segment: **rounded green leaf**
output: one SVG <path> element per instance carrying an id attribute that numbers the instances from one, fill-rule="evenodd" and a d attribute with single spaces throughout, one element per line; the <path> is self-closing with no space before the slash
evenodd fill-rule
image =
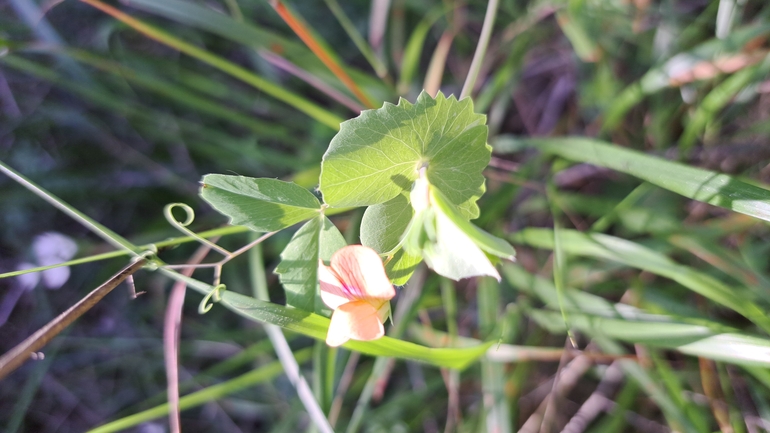
<path id="1" fill-rule="evenodd" d="M 361 224 L 360 236 L 362 244 L 370 247 L 381 254 L 392 252 L 393 256 L 385 264 L 386 273 L 394 285 L 404 285 L 408 280 L 421 260 L 420 256 L 408 254 L 401 247 L 396 251 L 391 251 L 397 247 L 412 218 L 413 212 L 406 195 L 400 194 L 388 202 L 368 207 L 365 212 Z"/>
<path id="2" fill-rule="evenodd" d="M 403 99 L 396 105 L 387 103 L 380 109 L 363 111 L 360 116 L 342 123 L 340 131 L 333 139 L 323 159 L 319 186 L 325 202 L 332 207 L 368 206 L 383 203 L 410 189 L 421 167 L 427 167 L 427 176 L 430 183 L 439 189 L 467 220 L 480 215 L 476 202 L 485 190 L 482 172 L 490 160 L 491 148 L 486 144 L 487 132 L 484 115 L 474 113 L 472 101 L 468 98 L 459 101 L 453 96 L 447 98 L 440 92 L 435 99 L 423 91 L 414 105 Z"/>

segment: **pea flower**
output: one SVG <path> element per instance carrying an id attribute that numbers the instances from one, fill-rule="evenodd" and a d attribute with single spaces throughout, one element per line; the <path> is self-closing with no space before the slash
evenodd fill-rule
<path id="1" fill-rule="evenodd" d="M 319 262 L 320 299 L 333 311 L 326 341 L 329 346 L 337 347 L 351 339 L 365 341 L 378 339 L 384 335 L 384 322 L 390 314 L 390 301 L 395 295 L 395 291 L 385 272 L 383 264 L 377 252 L 370 248 L 360 245 L 348 245 L 333 253 L 329 267 Z"/>
<path id="2" fill-rule="evenodd" d="M 423 169 L 414 183 L 410 196 L 410 201 L 414 210 L 414 216 L 401 240 L 407 253 L 423 257 L 428 266 L 441 275 L 454 280 L 478 276 L 491 276 L 500 281 L 500 276 L 490 260 L 490 256 L 513 260 L 515 253 L 512 246 L 502 239 L 496 237 L 475 226 L 462 216 L 439 189 L 430 184 Z"/>

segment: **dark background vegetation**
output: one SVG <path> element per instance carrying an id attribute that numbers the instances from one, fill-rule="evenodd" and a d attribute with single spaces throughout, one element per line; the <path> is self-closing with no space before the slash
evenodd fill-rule
<path id="1" fill-rule="evenodd" d="M 729 34 L 769 25 L 770 7 L 762 0 L 740 2 L 697 0 L 555 1 L 503 0 L 499 8 L 489 51 L 475 91 L 477 111 L 487 113 L 491 142 L 497 149 L 477 224 L 510 234 L 526 227 L 552 227 L 553 217 L 543 192 L 546 179 L 553 179 L 560 191 L 565 226 L 586 230 L 639 185 L 630 177 L 587 165 L 548 164 L 538 152 L 517 150 L 514 137 L 576 135 L 600 137 L 626 147 L 734 175 L 749 182 L 770 183 L 768 47 L 766 28 L 736 47 L 705 48 L 702 58 L 683 57 L 660 90 L 644 92 L 612 128 L 601 128 L 618 108 L 618 95 L 654 68 L 673 68 L 671 59 L 715 39 L 720 3 L 736 7 Z M 320 159 L 335 131 L 222 72 L 151 40 L 88 5 L 72 0 L 39 4 L 45 15 L 24 19 L 18 12 L 34 0 L 0 0 L 0 89 L 0 159 L 89 216 L 140 245 L 179 235 L 162 217 L 165 203 L 185 202 L 197 211 L 193 231 L 211 229 L 227 222 L 197 197 L 198 180 L 207 172 L 292 179 L 312 189 Z M 162 327 L 169 280 L 147 271 L 136 275 L 136 288 L 147 293 L 134 300 L 122 286 L 46 347 L 44 360 L 28 363 L 0 383 L 0 429 L 9 432 L 79 432 L 164 402 Z M 765 224 L 750 222 L 729 212 L 655 189 L 604 232 L 633 239 L 726 281 L 744 281 L 739 272 L 751 272 L 757 287 L 768 288 L 768 232 Z M 371 92 L 394 104 L 399 95 L 413 101 L 420 90 L 437 42 L 452 25 L 459 25 L 442 74 L 442 91 L 459 95 L 481 30 L 486 2 L 394 1 L 383 51 L 391 76 Z M 382 397 L 364 423 L 365 431 L 443 431 L 452 403 L 462 412 L 450 430 L 473 432 L 484 424 L 479 365 L 462 373 L 455 403 L 449 401 L 441 370 L 398 362 Z M 724 386 L 723 411 L 713 411 L 702 387 L 703 361 L 674 352 L 655 351 L 652 365 L 644 365 L 701 431 L 762 431 L 770 421 L 770 385 L 729 364 L 713 369 Z M 191 390 L 213 385 L 276 359 L 261 327 L 217 307 L 205 315 L 197 315 L 198 296 L 188 292 L 182 331 L 179 379 Z M 671 281 L 611 263 L 577 258 L 570 266 L 570 284 L 615 302 L 644 292 L 646 309 L 663 314 L 694 313 L 752 333 L 746 320 L 679 288 Z M 308 420 L 289 383 L 281 377 L 182 413 L 183 431 L 298 431 L 308 428 Z M 78 244 L 77 258 L 112 250 L 103 241 L 5 176 L 0 176 L 0 273 L 35 259 L 31 247 L 34 237 L 50 230 L 65 234 Z M 56 291 L 40 285 L 22 294 L 0 331 L 0 350 L 7 351 L 125 265 L 126 257 L 75 266 L 67 283 Z M 120 8 L 193 44 L 230 60 L 347 118 L 356 115 L 304 81 L 271 65 L 252 47 L 126 4 Z M 603 406 L 604 415 L 589 426 L 591 431 L 672 431 L 676 426 L 638 383 L 625 381 L 613 407 Z M 515 428 L 521 427 L 550 391 L 559 362 L 525 362 L 506 364 L 504 389 Z M 321 0 L 289 3 L 346 63 L 378 78 Z M 428 31 L 416 73 L 406 92 L 398 95 L 390 83 L 399 76 L 405 44 L 420 21 L 443 5 L 455 7 Z M 600 362 L 585 371 L 561 402 L 553 424 L 562 426 L 591 396 L 609 364 Z M 510 314 L 507 343 L 562 348 L 565 335 L 550 334 L 524 314 Z M 237 1 L 245 22 L 300 43 L 266 1 Z M 475 281 L 460 284 L 457 322 L 460 335 L 479 337 Z M 445 330 L 445 316 L 437 282 L 430 277 L 425 286 L 422 321 Z M 519 263 L 532 272 L 549 276 L 551 252 L 517 245 Z M 373 361 L 363 356 L 345 401 L 339 425 L 345 425 Z M 670 245 L 671 235 L 705 232 L 722 226 L 710 249 Z M 227 266 L 223 279 L 229 290 L 250 293 L 244 259 Z M 342 6 L 362 34 L 368 34 L 371 2 L 355 1 Z M 268 271 L 272 270 L 291 233 L 281 233 L 264 245 Z M 185 262 L 197 246 L 188 243 L 162 253 L 167 263 Z M 760 65 L 739 89 L 727 92 L 719 86 L 744 69 Z M 502 283 L 501 305 L 538 302 Z M 690 140 L 685 131 L 703 103 L 714 105 Z M 724 56 L 735 60 L 734 69 L 713 71 L 702 64 Z M 250 349 L 247 359 L 206 374 L 207 369 Z M 248 242 L 245 233 L 226 237 L 220 242 L 231 250 Z M 358 210 L 334 218 L 343 230 L 361 218 Z M 161 418 L 131 431 L 164 432 L 166 420 Z M 232 12 L 224 1 L 194 2 L 227 15 Z M 8 299 L 20 283 L 0 278 L 0 293 Z M 709 252 L 720 262 L 732 257 L 742 265 L 714 270 Z M 311 339 L 289 336 L 293 349 L 313 347 Z M 273 300 L 281 302 L 280 286 L 269 272 Z M 579 347 L 590 345 L 592 339 L 578 334 Z M 732 421 L 718 422 L 716 413 L 727 413 Z M 196 98 L 172 95 L 174 88 Z M 646 349 L 625 345 L 631 354 Z"/>

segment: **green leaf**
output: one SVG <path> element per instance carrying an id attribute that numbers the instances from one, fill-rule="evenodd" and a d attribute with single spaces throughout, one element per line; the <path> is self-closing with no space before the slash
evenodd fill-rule
<path id="1" fill-rule="evenodd" d="M 333 253 L 346 245 L 344 238 L 337 228 L 324 215 L 320 215 L 309 221 L 296 232 L 289 243 L 281 254 L 281 261 L 275 270 L 285 288 L 287 305 L 303 310 L 324 313 L 328 312 L 328 308 L 322 302 L 318 288 L 318 273 L 319 259 L 329 261 Z"/>
<path id="2" fill-rule="evenodd" d="M 565 138 L 563 139 L 523 139 L 525 145 L 539 149 L 545 153 L 554 154 L 574 161 L 585 162 L 623 172 L 689 198 L 725 208 L 770 222 L 770 190 L 740 181 L 730 176 L 686 165 L 647 155 L 608 143 L 584 138 Z"/>
<path id="3" fill-rule="evenodd" d="M 430 348 L 412 343 L 388 337 L 384 337 L 377 340 L 369 341 L 350 341 L 342 346 L 348 349 L 374 356 L 383 356 L 420 361 L 442 367 L 464 369 L 485 353 L 494 342 L 485 343 L 477 346 L 465 348 L 450 348 L 442 349 Z M 305 311 L 285 307 L 235 293 L 226 290 L 222 295 L 221 304 L 231 310 L 247 318 L 255 321 L 277 325 L 285 329 L 296 332 L 321 340 L 325 340 L 328 327 L 330 322 L 328 318 Z"/>
<path id="4" fill-rule="evenodd" d="M 406 284 L 416 269 L 420 262 L 422 262 L 422 257 L 410 254 L 402 248 L 395 252 L 393 256 L 385 265 L 386 273 L 391 280 L 391 283 L 398 286 L 402 286 Z"/>
<path id="5" fill-rule="evenodd" d="M 214 209 L 231 218 L 231 224 L 245 226 L 259 232 L 277 231 L 313 217 L 319 214 L 320 204 L 317 198 L 309 191 L 295 184 L 274 179 L 214 174 L 203 176 L 200 194 Z"/>
<path id="6" fill-rule="evenodd" d="M 521 291 L 535 295 L 553 309 L 560 309 L 560 302 L 568 313 L 566 317 L 570 326 L 597 337 L 607 337 L 628 342 L 639 343 L 676 350 L 686 354 L 745 365 L 770 365 L 770 340 L 738 333 L 720 324 L 698 319 L 678 318 L 648 313 L 629 305 L 613 304 L 598 296 L 579 290 L 567 289 L 561 298 L 552 282 L 528 272 L 516 264 L 505 264 L 502 272 L 507 282 Z M 551 332 L 566 332 L 565 320 L 560 313 L 537 310 L 531 312 L 532 317 Z"/>
<path id="7" fill-rule="evenodd" d="M 764 311 L 754 301 L 754 295 L 743 287 L 731 287 L 711 276 L 675 262 L 666 256 L 651 249 L 631 241 L 603 234 L 588 234 L 575 231 L 561 229 L 560 234 L 561 245 L 566 253 L 581 256 L 590 256 L 621 263 L 628 266 L 644 270 L 673 280 L 693 291 L 719 304 L 738 312 L 762 328 L 765 332 L 770 332 L 770 321 Z M 554 235 L 552 230 L 528 228 L 519 232 L 514 237 L 514 241 L 542 248 L 553 248 Z"/>
<path id="8" fill-rule="evenodd" d="M 421 257 L 408 254 L 401 248 L 393 252 L 398 245 L 412 218 L 413 210 L 404 194 L 400 194 L 393 199 L 381 204 L 371 206 L 366 209 L 361 224 L 360 236 L 362 244 L 370 247 L 381 254 L 392 252 L 392 256 L 385 266 L 386 272 L 394 285 L 404 285 L 412 274 L 421 260 Z"/>
<path id="9" fill-rule="evenodd" d="M 360 116 L 342 123 L 340 131 L 333 139 L 323 159 L 320 186 L 325 202 L 333 207 L 364 206 L 384 203 L 411 189 L 421 167 L 427 166 L 427 177 L 467 219 L 479 217 L 479 210 L 476 202 L 485 190 L 482 172 L 489 162 L 491 148 L 486 144 L 487 132 L 484 115 L 474 113 L 472 102 L 468 97 L 458 102 L 454 96 L 447 98 L 440 92 L 434 100 L 423 91 L 414 105 L 403 99 L 396 105 L 387 103 L 380 109 L 363 111 Z"/>
<path id="10" fill-rule="evenodd" d="M 724 333 L 712 330 L 702 325 L 672 322 L 665 316 L 658 316 L 660 321 L 645 320 L 641 321 L 601 317 L 584 314 L 571 313 L 568 317 L 571 326 L 594 337 L 608 337 L 623 341 L 676 350 L 689 355 L 737 364 L 770 367 L 770 340 L 753 336 L 736 333 Z M 551 332 L 565 332 L 566 328 L 560 313 L 539 310 L 529 312 L 532 318 Z"/>
<path id="11" fill-rule="evenodd" d="M 367 208 L 363 216 L 361 223 L 360 235 L 362 244 L 370 247 L 379 253 L 386 253 L 393 249 L 399 244 L 401 237 L 407 228 L 411 219 L 413 214 L 413 210 L 409 203 L 408 199 L 404 194 L 399 194 L 398 196 L 384 203 L 371 206 Z"/>

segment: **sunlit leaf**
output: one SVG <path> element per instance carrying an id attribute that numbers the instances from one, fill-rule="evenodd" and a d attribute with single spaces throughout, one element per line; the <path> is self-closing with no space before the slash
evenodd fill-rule
<path id="1" fill-rule="evenodd" d="M 472 240 L 474 244 L 487 253 L 508 260 L 513 260 L 515 253 L 514 249 L 508 242 L 489 233 L 481 229 L 472 223 L 464 219 L 455 209 L 452 205 L 448 203 L 443 194 L 434 191 L 432 194 L 433 202 L 440 211 L 459 229 Z"/>
<path id="2" fill-rule="evenodd" d="M 228 175 L 210 174 L 203 177 L 200 193 L 203 199 L 218 211 L 231 218 L 231 224 L 245 226 L 260 232 L 277 231 L 318 215 L 321 204 L 311 192 L 295 184 L 274 179 L 254 178 Z"/>
<path id="3" fill-rule="evenodd" d="M 426 166 L 428 180 L 444 193 L 450 202 L 459 208 L 466 219 L 478 217 L 479 211 L 475 201 L 484 193 L 484 178 L 481 171 L 489 164 L 491 148 L 486 144 L 487 132 L 484 115 L 474 113 L 471 99 L 457 101 L 453 95 L 447 98 L 440 92 L 434 100 L 424 91 L 413 105 L 402 98 L 398 105 L 387 103 L 380 109 L 363 111 L 360 116 L 342 123 L 340 131 L 333 139 L 323 159 L 320 186 L 325 202 L 333 207 L 362 206 L 384 203 L 409 190 L 421 167 Z"/>
<path id="4" fill-rule="evenodd" d="M 514 249 L 506 242 L 480 229 L 462 217 L 439 190 L 428 184 L 424 178 L 419 178 L 415 184 L 411 200 L 417 212 L 404 236 L 403 244 L 407 253 L 417 256 L 422 256 L 428 265 L 440 275 L 455 280 L 477 276 L 490 276 L 499 280 L 500 276 L 486 253 L 508 259 L 513 259 Z M 429 195 L 429 199 L 423 196 Z"/>
<path id="5" fill-rule="evenodd" d="M 464 369 L 477 359 L 482 356 L 493 343 L 485 343 L 474 347 L 460 348 L 435 349 L 392 338 L 387 336 L 373 341 L 348 341 L 343 347 L 369 355 L 391 357 L 421 361 L 438 366 L 459 369 Z M 225 290 L 223 294 L 221 304 L 244 317 L 260 322 L 269 323 L 280 326 L 285 329 L 303 334 L 319 340 L 325 340 L 330 321 L 325 317 L 297 309 L 289 308 L 231 292 Z"/>
<path id="6" fill-rule="evenodd" d="M 362 244 L 370 247 L 381 254 L 389 252 L 396 248 L 412 217 L 413 211 L 405 195 L 401 194 L 395 198 L 385 203 L 371 206 L 366 209 L 361 224 L 360 235 Z M 422 258 L 405 253 L 400 247 L 386 263 L 386 273 L 394 285 L 401 285 L 405 284 Z"/>
<path id="7" fill-rule="evenodd" d="M 444 214 L 434 208 L 428 208 L 416 214 L 405 238 L 404 248 L 407 253 L 417 256 L 421 255 L 428 266 L 440 275 L 455 280 L 477 276 L 491 276 L 499 280 L 499 274 L 488 258 L 478 246 Z"/>

